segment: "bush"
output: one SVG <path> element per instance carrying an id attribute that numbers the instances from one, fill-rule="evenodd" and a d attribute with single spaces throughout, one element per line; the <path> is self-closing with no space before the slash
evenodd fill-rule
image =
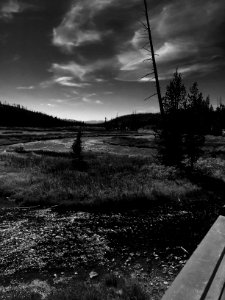
<path id="1" fill-rule="evenodd" d="M 14 148 L 14 152 L 19 153 L 24 153 L 25 151 L 25 149 L 23 145 L 19 145 Z"/>

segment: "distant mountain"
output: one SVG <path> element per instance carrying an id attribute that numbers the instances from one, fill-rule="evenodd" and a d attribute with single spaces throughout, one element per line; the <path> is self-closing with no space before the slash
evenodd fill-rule
<path id="1" fill-rule="evenodd" d="M 50 116 L 46 114 L 39 112 L 32 111 L 20 105 L 15 105 L 17 104 L 12 105 L 4 103 L 4 104 L 0 102 L 0 126 L 4 126 L 31 127 L 53 127 L 68 126 L 81 125 L 84 123 L 75 121 L 67 120 L 63 120 L 56 117 Z"/>
<path id="2" fill-rule="evenodd" d="M 160 115 L 151 113 L 134 114 L 121 116 L 111 120 L 105 122 L 103 121 L 90 121 L 84 122 L 69 120 L 64 120 L 39 112 L 32 111 L 20 105 L 12 105 L 0 102 L 0 126 L 4 127 L 8 126 L 9 127 L 17 126 L 15 127 L 53 127 L 76 126 L 87 126 L 92 127 L 96 126 L 108 129 L 109 130 L 135 130 L 146 127 L 151 128 L 157 124 L 160 120 Z"/>
<path id="3" fill-rule="evenodd" d="M 111 120 L 104 123 L 104 126 L 108 129 L 118 129 L 122 130 L 126 129 L 131 130 L 136 130 L 140 128 L 144 128 L 146 127 L 151 128 L 158 124 L 160 122 L 160 118 L 161 118 L 159 113 L 141 113 L 139 114 L 133 114 L 121 116 Z"/>
<path id="4" fill-rule="evenodd" d="M 85 124 L 101 124 L 105 122 L 102 120 L 88 120 L 90 121 L 85 121 Z"/>

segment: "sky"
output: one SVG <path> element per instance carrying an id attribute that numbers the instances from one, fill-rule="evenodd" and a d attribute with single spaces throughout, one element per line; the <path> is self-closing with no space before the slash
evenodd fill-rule
<path id="1" fill-rule="evenodd" d="M 142 24 L 145 20 L 143 0 L 0 0 L 0 100 L 8 102 L 21 104 L 29 109 L 40 111 L 62 118 L 80 120 L 103 120 L 130 113 L 159 112 L 158 102 L 156 96 L 147 101 L 147 97 L 155 93 L 155 84 L 154 79 L 144 76 L 151 71 L 152 66 L 149 60 L 149 52 L 145 50 L 148 42 L 145 30 Z M 163 93 L 176 68 L 182 73 L 187 88 L 195 81 L 199 82 L 199 87 L 205 96 L 210 95 L 212 103 L 215 107 L 220 100 L 225 98 L 225 37 L 224 33 L 225 25 L 225 0 L 147 0 L 161 88 Z"/>

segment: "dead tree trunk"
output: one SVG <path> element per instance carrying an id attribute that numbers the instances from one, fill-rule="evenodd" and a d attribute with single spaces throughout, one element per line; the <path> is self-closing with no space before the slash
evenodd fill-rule
<path id="1" fill-rule="evenodd" d="M 148 1 L 144 0 L 145 13 L 146 19 L 147 24 L 146 29 L 148 33 L 148 36 L 150 48 L 152 58 L 154 77 L 155 77 L 156 87 L 157 92 L 160 111 L 162 118 L 164 115 L 164 111 L 162 99 L 160 87 L 157 68 L 155 57 L 155 54 L 154 49 L 152 37 L 150 23 L 149 19 L 147 2 Z"/>

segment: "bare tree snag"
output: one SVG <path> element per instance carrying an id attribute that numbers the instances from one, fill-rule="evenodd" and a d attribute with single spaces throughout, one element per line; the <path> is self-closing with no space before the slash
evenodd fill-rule
<path id="1" fill-rule="evenodd" d="M 153 71 L 155 79 L 156 84 L 156 88 L 157 92 L 160 111 L 162 118 L 164 115 L 164 111 L 162 99 L 160 87 L 157 68 L 155 57 L 155 54 L 154 49 L 152 37 L 150 24 L 148 10 L 147 2 L 148 1 L 144 0 L 145 12 L 146 20 L 147 24 L 146 29 L 148 33 L 148 36 L 151 53 L 153 66 Z"/>

